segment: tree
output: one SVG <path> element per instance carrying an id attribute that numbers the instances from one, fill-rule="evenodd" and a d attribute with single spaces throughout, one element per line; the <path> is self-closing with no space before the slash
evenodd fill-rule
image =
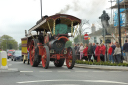
<path id="1" fill-rule="evenodd" d="M 3 48 L 3 50 L 12 49 L 13 49 L 17 50 L 18 46 L 17 40 L 16 42 L 11 36 L 7 35 L 3 35 L 0 40 L 1 42 L 1 44 L 0 48 Z"/>
<path id="2" fill-rule="evenodd" d="M 67 41 L 65 45 L 66 48 L 72 46 L 72 42 L 71 41 Z"/>
<path id="3" fill-rule="evenodd" d="M 21 43 L 19 43 L 19 47 L 18 47 L 20 51 L 21 49 Z"/>
<path id="4" fill-rule="evenodd" d="M 75 37 L 74 40 L 75 43 L 81 43 L 85 44 L 86 42 L 88 45 L 89 41 L 90 40 L 85 40 L 84 37 L 84 35 L 81 36 L 81 42 L 79 40 L 80 35 L 79 37 L 79 35 Z"/>

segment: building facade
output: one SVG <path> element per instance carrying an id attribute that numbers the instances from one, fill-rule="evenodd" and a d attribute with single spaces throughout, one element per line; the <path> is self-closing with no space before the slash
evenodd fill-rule
<path id="1" fill-rule="evenodd" d="M 123 19 L 122 16 L 120 16 L 121 20 L 124 20 L 120 22 L 121 24 L 121 40 L 122 46 L 125 42 L 125 40 L 128 40 L 128 0 L 120 0 L 120 9 L 121 15 L 124 15 Z M 119 42 L 119 30 L 118 25 L 119 24 L 115 25 L 117 23 L 114 23 L 115 33 L 114 34 L 117 42 L 118 40 Z M 118 4 L 116 3 L 115 5 L 110 8 L 114 9 L 118 9 Z M 113 21 L 118 23 L 118 17 L 117 20 L 115 20 Z M 123 23 L 122 24 L 122 22 L 123 22 Z"/>

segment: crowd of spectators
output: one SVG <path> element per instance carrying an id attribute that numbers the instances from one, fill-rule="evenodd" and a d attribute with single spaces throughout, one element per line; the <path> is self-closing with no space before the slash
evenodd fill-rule
<path id="1" fill-rule="evenodd" d="M 91 44 L 93 43 L 85 44 L 83 46 L 83 43 L 77 44 L 76 43 L 74 47 L 77 60 L 91 61 L 95 61 L 94 60 L 98 62 L 101 61 L 105 62 L 103 61 L 105 61 L 105 57 L 106 51 L 108 56 L 108 61 L 113 62 L 111 63 L 117 62 L 115 63 L 120 63 L 121 61 L 121 57 L 124 55 L 121 55 L 121 51 L 125 53 L 126 55 L 125 59 L 128 63 L 128 44 L 127 40 L 125 40 L 125 44 L 121 47 L 123 48 L 121 48 L 118 42 L 114 43 L 110 43 L 108 47 L 110 48 L 107 49 L 106 47 L 103 43 L 99 44 L 100 43 L 95 43 Z"/>

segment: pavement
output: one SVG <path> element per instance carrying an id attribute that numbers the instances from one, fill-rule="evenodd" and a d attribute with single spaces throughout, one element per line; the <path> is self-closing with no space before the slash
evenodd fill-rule
<path id="1" fill-rule="evenodd" d="M 107 70 L 113 70 L 124 71 L 128 71 L 128 67 L 118 66 L 111 66 L 97 65 L 93 65 L 79 64 L 75 64 L 75 67 L 82 68 L 94 69 Z"/>
<path id="2" fill-rule="evenodd" d="M 94 69 L 107 70 L 113 70 L 124 71 L 128 71 L 128 67 L 122 66 L 112 66 L 98 65 L 94 65 L 80 64 L 76 64 L 75 62 L 75 67 L 80 68 Z M 66 66 L 66 63 L 63 64 Z M 126 61 L 125 63 L 127 63 Z"/>
<path id="3" fill-rule="evenodd" d="M 47 69 L 45 69 L 43 68 L 41 62 L 38 67 L 32 67 L 31 65 L 25 64 L 24 65 L 22 61 L 9 61 L 9 68 L 18 68 L 19 71 L 17 72 L 0 72 L 0 85 L 128 85 L 128 75 L 127 77 L 128 71 L 119 71 L 103 70 L 83 68 L 79 68 L 75 67 L 72 69 L 68 69 L 67 66 L 59 67 L 55 67 L 53 62 L 50 62 L 49 68 Z"/>
<path id="4" fill-rule="evenodd" d="M 0 67 L 0 72 L 18 72 L 18 68 L 14 68 L 2 69 Z"/>
<path id="5" fill-rule="evenodd" d="M 128 71 L 128 67 L 118 66 L 112 66 L 98 65 L 93 65 L 79 64 L 75 64 L 75 67 L 80 68 L 94 69 L 107 70 L 111 70 L 124 71 Z M 0 67 L 0 72 L 18 72 L 19 71 L 18 68 L 10 68 L 11 64 L 8 63 L 8 69 L 1 69 Z M 9 59 L 6 61 L 11 61 Z M 66 63 L 63 64 L 66 65 Z"/>
<path id="6" fill-rule="evenodd" d="M 13 65 L 8 63 L 8 67 L 9 68 L 5 69 L 0 68 L 0 72 L 18 72 L 19 71 L 18 68 L 10 68 L 11 65 Z M 6 61 L 9 62 L 11 60 L 9 59 Z"/>

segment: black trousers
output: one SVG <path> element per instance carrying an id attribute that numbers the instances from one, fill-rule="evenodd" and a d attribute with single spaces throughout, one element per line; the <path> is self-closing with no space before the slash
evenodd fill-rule
<path id="1" fill-rule="evenodd" d="M 93 55 L 89 54 L 88 55 L 88 60 L 91 61 L 91 56 Z"/>
<path id="2" fill-rule="evenodd" d="M 97 56 L 96 57 L 95 55 L 94 60 L 97 61 Z"/>
<path id="3" fill-rule="evenodd" d="M 82 59 L 88 61 L 88 57 L 87 56 L 83 56 L 85 57 L 82 57 Z"/>
<path id="4" fill-rule="evenodd" d="M 77 60 L 80 60 L 80 54 L 75 55 L 77 56 Z"/>
<path id="5" fill-rule="evenodd" d="M 105 61 L 104 56 L 105 55 L 100 55 L 101 62 L 102 60 L 104 62 Z"/>
<path id="6" fill-rule="evenodd" d="M 115 56 L 116 58 L 117 63 L 120 63 L 121 61 L 121 54 L 119 54 Z"/>
<path id="7" fill-rule="evenodd" d="M 93 54 L 94 60 L 97 61 L 97 56 L 94 55 L 96 54 Z"/>

